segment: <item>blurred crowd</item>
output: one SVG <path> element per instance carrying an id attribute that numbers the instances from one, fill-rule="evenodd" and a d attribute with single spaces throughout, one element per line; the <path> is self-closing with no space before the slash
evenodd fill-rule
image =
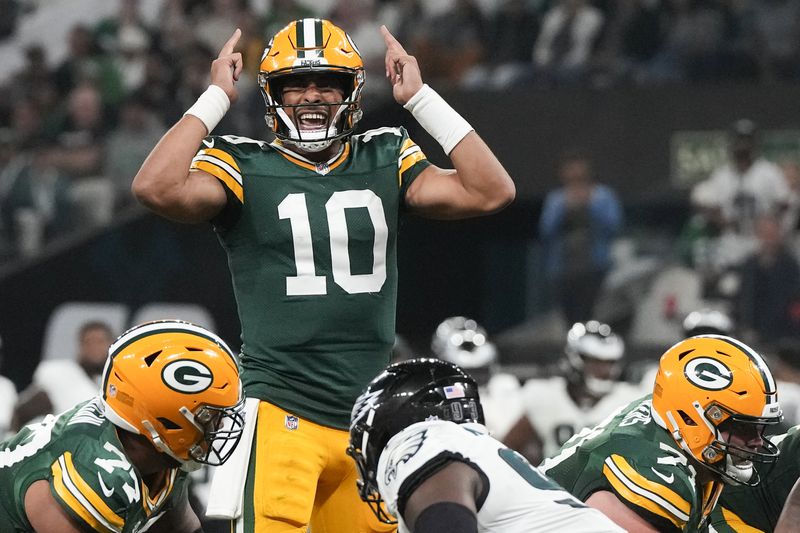
<path id="1" fill-rule="evenodd" d="M 605 87 L 633 84 L 683 83 L 733 80 L 763 83 L 795 81 L 800 73 L 800 1 L 783 0 L 335 0 L 316 3 L 298 0 L 162 0 L 156 18 L 143 17 L 139 0 L 120 0 L 118 13 L 71 27 L 63 59 L 54 64 L 45 45 L 27 45 L 24 66 L 5 79 L 0 115 L 0 260 L 37 254 L 48 241 L 109 223 L 113 213 L 130 206 L 129 182 L 155 141 L 207 87 L 209 66 L 219 47 L 237 26 L 244 31 L 239 47 L 246 59 L 241 102 L 218 128 L 263 138 L 261 97 L 254 82 L 265 40 L 289 21 L 306 16 L 327 16 L 348 30 L 360 47 L 368 72 L 382 72 L 384 47 L 376 26 L 385 22 L 423 66 L 426 79 L 439 88 L 501 90 L 514 86 L 547 87 L 576 86 Z M 34 0 L 3 0 L 4 18 L 0 40 L 15 40 L 22 18 L 52 5 Z M 372 93 L 387 90 L 380 84 L 367 84 Z"/>

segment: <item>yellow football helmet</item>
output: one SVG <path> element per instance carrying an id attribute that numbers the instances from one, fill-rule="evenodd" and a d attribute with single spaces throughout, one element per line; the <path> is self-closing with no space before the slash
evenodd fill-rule
<path id="1" fill-rule="evenodd" d="M 258 81 L 267 109 L 265 117 L 268 126 L 279 139 L 297 146 L 306 151 L 316 152 L 325 149 L 335 140 L 351 135 L 362 115 L 360 104 L 360 94 L 366 81 L 362 58 L 354 42 L 348 34 L 328 20 L 307 18 L 294 21 L 278 32 L 270 41 L 262 56 Z M 282 101 L 282 88 L 291 77 L 310 74 L 326 74 L 336 81 L 343 91 L 343 101 L 331 103 L 320 102 L 286 105 Z M 304 108 L 311 110 L 322 106 L 328 106 L 326 123 L 315 130 L 302 130 L 298 122 L 298 116 Z M 290 118 L 285 109 L 290 107 L 294 110 Z"/>
<path id="2" fill-rule="evenodd" d="M 758 485 L 760 478 L 752 462 L 768 463 L 774 461 L 779 453 L 777 447 L 762 434 L 766 426 L 779 423 L 783 417 L 778 401 L 775 381 L 763 358 L 748 346 L 732 338 L 719 335 L 707 335 L 688 338 L 676 344 L 662 355 L 655 380 L 652 400 L 653 416 L 656 422 L 670 432 L 676 443 L 696 461 L 720 475 L 727 482 L 735 484 Z M 741 444 L 731 443 L 734 438 Z"/>
<path id="3" fill-rule="evenodd" d="M 242 390 L 236 359 L 230 349 L 218 336 L 203 328 L 183 321 L 167 320 L 146 323 L 129 329 L 111 345 L 103 376 L 102 393 L 106 417 L 113 423 L 124 430 L 143 435 L 159 450 L 183 464 L 198 463 L 218 465 L 226 461 L 240 440 L 244 423 Z"/>

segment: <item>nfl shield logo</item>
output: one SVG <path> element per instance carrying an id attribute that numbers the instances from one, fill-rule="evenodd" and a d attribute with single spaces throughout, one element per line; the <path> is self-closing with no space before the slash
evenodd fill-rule
<path id="1" fill-rule="evenodd" d="M 317 163 L 315 169 L 316 167 L 316 172 L 321 175 L 327 175 L 330 171 L 330 167 L 325 163 Z"/>
<path id="2" fill-rule="evenodd" d="M 285 427 L 289 430 L 294 430 L 298 429 L 299 421 L 298 417 L 291 415 L 286 415 L 285 418 Z"/>

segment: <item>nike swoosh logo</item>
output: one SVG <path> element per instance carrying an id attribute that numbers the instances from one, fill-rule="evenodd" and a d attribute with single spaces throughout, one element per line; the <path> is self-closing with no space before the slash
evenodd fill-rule
<path id="1" fill-rule="evenodd" d="M 674 481 L 674 473 L 670 473 L 668 477 L 654 468 L 650 467 L 653 472 L 667 483 L 670 484 Z"/>
<path id="2" fill-rule="evenodd" d="M 209 141 L 208 141 L 205 139 L 202 140 L 202 141 L 204 145 L 208 147 L 209 148 L 213 148 L 214 146 L 215 141 L 216 140 L 212 139 Z"/>
<path id="3" fill-rule="evenodd" d="M 106 486 L 102 477 L 98 471 L 98 478 L 101 489 L 106 498 L 111 497 L 114 492 L 114 488 L 110 488 L 110 489 Z"/>

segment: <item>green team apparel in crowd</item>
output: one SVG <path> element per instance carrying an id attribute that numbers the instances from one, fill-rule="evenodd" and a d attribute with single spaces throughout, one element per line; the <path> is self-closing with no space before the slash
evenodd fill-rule
<path id="1" fill-rule="evenodd" d="M 580 500 L 585 502 L 595 491 L 609 491 L 659 531 L 674 531 L 695 532 L 708 530 L 708 518 L 722 488 L 722 482 L 713 482 L 699 487 L 695 479 L 695 472 L 668 432 L 654 421 L 651 411 L 651 394 L 618 409 L 594 428 L 586 428 L 566 442 L 557 454 L 544 460 L 540 468 L 549 476 Z"/>
<path id="2" fill-rule="evenodd" d="M 762 481 L 757 487 L 735 486 L 727 487 L 720 498 L 719 504 L 712 513 L 711 524 L 715 531 L 720 532 L 752 533 L 773 531 L 775 527 L 786 500 L 794 484 L 800 476 L 800 426 L 794 426 L 787 433 L 770 438 L 778 446 L 781 452 L 775 463 L 760 466 L 758 470 Z"/>
<path id="3" fill-rule="evenodd" d="M 226 209 L 212 221 L 222 246 L 227 253 L 242 331 L 241 373 L 246 395 L 268 401 L 298 416 L 330 427 L 347 429 L 353 402 L 366 384 L 387 365 L 394 342 L 397 286 L 396 244 L 399 218 L 408 186 L 430 163 L 403 128 L 382 128 L 351 137 L 336 156 L 324 164 L 303 158 L 278 141 L 270 143 L 234 136 L 207 136 L 191 166 L 212 174 L 224 184 L 228 198 Z"/>
<path id="4" fill-rule="evenodd" d="M 166 511 L 186 498 L 188 488 L 186 474 L 178 469 L 170 469 L 164 488 L 156 494 L 151 494 L 137 471 L 126 458 L 115 426 L 104 417 L 101 400 L 95 397 L 58 416 L 49 415 L 42 422 L 27 426 L 14 436 L 0 444 L 0 530 L 4 533 L 33 531 L 25 513 L 24 496 L 31 484 L 39 480 L 48 480 L 52 495 L 70 517 L 84 529 L 101 532 L 128 533 L 144 531 Z"/>

